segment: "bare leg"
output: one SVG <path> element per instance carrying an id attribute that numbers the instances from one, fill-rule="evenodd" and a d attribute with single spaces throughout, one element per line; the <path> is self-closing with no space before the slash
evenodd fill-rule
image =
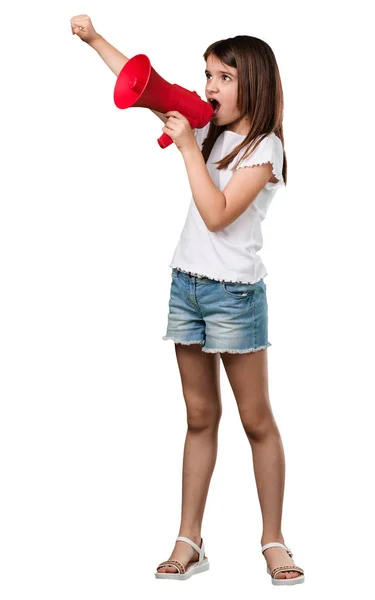
<path id="1" fill-rule="evenodd" d="M 240 354 L 222 353 L 221 357 L 232 389 L 236 399 L 242 424 L 251 446 L 253 459 L 254 472 L 263 520 L 263 531 L 261 541 L 262 545 L 272 541 L 285 542 L 281 531 L 282 511 L 285 476 L 285 457 L 281 437 L 271 409 L 268 390 L 268 377 L 267 348 L 254 352 Z M 270 570 L 277 566 L 295 564 L 284 549 L 275 547 L 265 550 L 264 555 Z M 289 578 L 296 577 L 300 574 L 294 570 L 278 574 L 276 578 Z"/>
<path id="2" fill-rule="evenodd" d="M 181 522 L 178 535 L 187 537 L 201 547 L 201 528 L 204 510 L 210 482 L 216 461 L 218 430 L 222 409 L 221 405 L 220 384 L 220 359 L 219 354 L 203 353 L 199 344 L 186 345 L 175 344 L 176 355 L 181 378 L 182 386 L 187 412 L 187 431 L 184 449 L 182 480 L 182 501 Z M 185 566 L 190 562 L 198 560 L 198 554 L 188 543 L 178 540 L 169 559 L 179 560 Z M 158 572 L 178 572 L 174 567 L 159 567 Z"/>

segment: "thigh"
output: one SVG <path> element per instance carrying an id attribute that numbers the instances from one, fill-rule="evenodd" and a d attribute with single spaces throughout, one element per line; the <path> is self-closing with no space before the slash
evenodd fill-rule
<path id="1" fill-rule="evenodd" d="M 188 418 L 192 420 L 196 418 L 203 419 L 206 415 L 211 421 L 213 415 L 220 417 L 222 408 L 221 402 L 220 379 L 220 354 L 209 354 L 202 352 L 201 346 L 198 344 L 187 345 L 175 343 L 175 351 L 181 379 L 182 388 L 188 414 Z"/>
<path id="2" fill-rule="evenodd" d="M 187 276 L 181 273 L 176 268 L 172 268 L 169 306 L 168 321 L 166 335 L 161 339 L 188 344 L 204 344 L 205 334 L 205 325 L 203 317 L 196 300 L 193 281 Z"/>
<path id="3" fill-rule="evenodd" d="M 198 295 L 198 303 L 204 319 L 206 327 L 205 331 L 206 335 L 203 351 L 208 353 L 219 352 L 225 352 L 242 353 L 258 351 L 271 346 L 268 340 L 268 309 L 266 289 L 266 285 L 263 280 L 253 283 L 214 282 L 209 285 L 197 283 Z"/>
<path id="4" fill-rule="evenodd" d="M 255 432 L 265 426 L 268 426 L 271 419 L 273 421 L 272 411 L 269 399 L 267 349 L 263 349 L 255 352 L 240 354 L 223 353 L 221 356 L 226 373 L 237 403 L 242 422 L 247 430 Z"/>

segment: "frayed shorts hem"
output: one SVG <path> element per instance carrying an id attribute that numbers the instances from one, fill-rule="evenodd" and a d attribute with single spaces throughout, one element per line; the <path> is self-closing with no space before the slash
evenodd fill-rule
<path id="1" fill-rule="evenodd" d="M 239 353 L 237 354 L 256 352 L 267 348 L 273 345 L 271 343 L 267 343 L 266 345 L 255 348 L 245 349 L 216 349 L 206 348 L 202 347 L 202 351 L 208 353 Z M 204 341 L 183 341 L 169 336 L 165 336 L 161 339 L 166 340 L 171 340 L 175 343 L 186 345 L 199 344 L 203 346 Z"/>
<path id="2" fill-rule="evenodd" d="M 175 338 L 169 336 L 165 336 L 161 339 L 166 340 L 171 340 L 177 343 L 185 345 L 199 344 L 201 345 L 205 343 L 202 341 L 185 341 L 179 340 Z"/>
<path id="3" fill-rule="evenodd" d="M 269 343 L 267 345 L 255 348 L 245 349 L 208 349 L 202 348 L 202 351 L 208 353 L 231 353 L 235 354 L 252 353 L 262 350 L 266 349 L 272 345 L 273 344 Z"/>

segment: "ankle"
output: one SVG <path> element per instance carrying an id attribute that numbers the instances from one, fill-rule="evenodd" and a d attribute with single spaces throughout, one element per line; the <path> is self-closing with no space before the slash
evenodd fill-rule
<path id="1" fill-rule="evenodd" d="M 193 541 L 199 546 L 200 546 L 201 542 L 201 532 L 193 531 L 185 529 L 183 529 L 178 533 L 178 537 L 182 536 L 188 538 Z"/>
<path id="2" fill-rule="evenodd" d="M 273 542 L 277 542 L 281 543 L 285 545 L 285 542 L 282 534 L 280 533 L 263 533 L 263 534 L 261 538 L 261 544 L 262 546 L 268 543 Z"/>

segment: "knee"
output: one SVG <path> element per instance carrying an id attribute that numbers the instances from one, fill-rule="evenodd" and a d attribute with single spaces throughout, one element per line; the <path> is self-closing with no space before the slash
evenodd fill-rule
<path id="1" fill-rule="evenodd" d="M 273 417 L 272 414 L 267 414 L 260 416 L 253 415 L 245 412 L 241 414 L 241 421 L 244 429 L 247 436 L 250 441 L 261 441 L 270 435 L 278 434 L 278 429 Z"/>
<path id="2" fill-rule="evenodd" d="M 189 430 L 196 432 L 208 429 L 214 429 L 218 427 L 221 416 L 221 407 L 218 405 L 210 405 L 202 403 L 187 408 L 187 422 Z"/>

